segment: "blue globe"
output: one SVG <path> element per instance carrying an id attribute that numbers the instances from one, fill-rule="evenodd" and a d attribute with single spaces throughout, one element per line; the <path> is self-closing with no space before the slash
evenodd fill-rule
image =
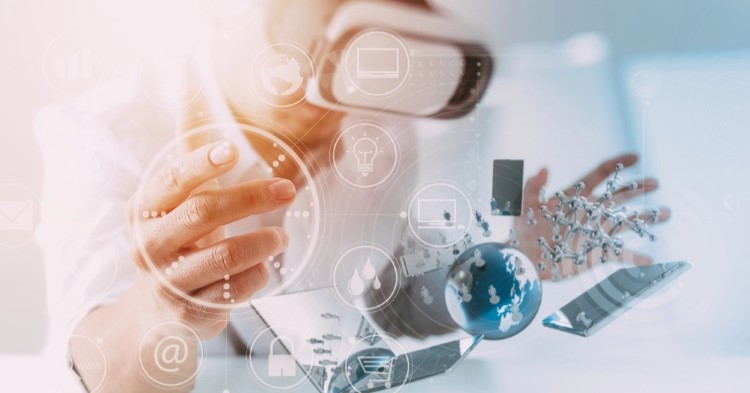
<path id="1" fill-rule="evenodd" d="M 474 335 L 483 335 L 485 339 L 496 340 L 508 338 L 520 332 L 529 325 L 538 312 L 541 302 L 541 284 L 536 269 L 528 257 L 518 250 L 500 243 L 485 243 L 470 248 L 460 255 L 449 271 L 445 288 L 446 303 L 452 319 L 465 331 Z"/>

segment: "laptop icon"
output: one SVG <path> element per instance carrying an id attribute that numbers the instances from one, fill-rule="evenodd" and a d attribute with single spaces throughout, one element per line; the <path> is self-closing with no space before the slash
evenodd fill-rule
<path id="1" fill-rule="evenodd" d="M 356 53 L 356 74 L 358 79 L 396 79 L 400 77 L 399 56 L 399 48 L 357 48 Z"/>
<path id="2" fill-rule="evenodd" d="M 456 226 L 456 199 L 417 199 L 417 212 L 418 228 L 423 229 L 438 229 Z"/>

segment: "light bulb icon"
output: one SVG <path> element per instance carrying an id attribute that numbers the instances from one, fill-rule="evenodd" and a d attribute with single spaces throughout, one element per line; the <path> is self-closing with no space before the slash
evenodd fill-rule
<path id="1" fill-rule="evenodd" d="M 373 166 L 375 158 L 378 156 L 378 146 L 376 140 L 365 135 L 357 139 L 354 144 L 352 150 L 357 162 L 357 171 L 363 176 L 368 176 L 368 174 L 373 172 Z"/>

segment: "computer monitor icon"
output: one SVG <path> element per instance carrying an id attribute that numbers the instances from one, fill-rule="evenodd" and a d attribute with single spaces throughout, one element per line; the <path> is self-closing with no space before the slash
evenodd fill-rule
<path id="1" fill-rule="evenodd" d="M 417 199 L 417 212 L 418 228 L 423 229 L 436 229 L 456 226 L 456 199 Z"/>
<path id="2" fill-rule="evenodd" d="M 357 48 L 356 53 L 356 74 L 358 79 L 395 79 L 400 77 L 399 54 L 399 48 Z"/>

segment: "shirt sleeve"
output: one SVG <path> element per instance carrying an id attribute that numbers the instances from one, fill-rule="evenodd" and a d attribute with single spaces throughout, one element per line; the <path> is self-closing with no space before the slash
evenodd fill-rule
<path id="1" fill-rule="evenodd" d="M 132 284 L 134 277 L 134 265 L 131 260 L 124 206 L 137 183 L 137 174 L 133 173 L 133 166 L 126 163 L 122 147 L 117 145 L 104 126 L 94 120 L 77 117 L 75 110 L 63 106 L 44 109 L 36 115 L 35 133 L 44 158 L 44 177 L 41 204 L 41 221 L 35 238 L 43 252 L 46 266 L 47 300 L 50 323 L 46 353 L 47 360 L 64 387 L 63 391 L 86 391 L 71 364 L 68 347 L 76 327 L 85 316 L 96 307 L 117 301 Z M 97 337 L 87 337 L 88 342 L 96 343 Z M 106 363 L 106 359 L 91 359 L 97 361 Z"/>

